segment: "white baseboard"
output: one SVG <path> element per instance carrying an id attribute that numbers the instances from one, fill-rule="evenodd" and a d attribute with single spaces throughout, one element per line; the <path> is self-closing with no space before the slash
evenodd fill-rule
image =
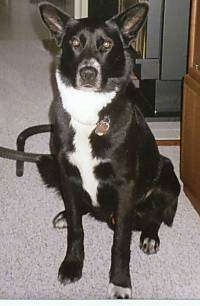
<path id="1" fill-rule="evenodd" d="M 148 124 L 152 131 L 154 135 L 157 140 L 180 140 L 180 122 L 176 121 L 174 122 L 148 122 Z"/>

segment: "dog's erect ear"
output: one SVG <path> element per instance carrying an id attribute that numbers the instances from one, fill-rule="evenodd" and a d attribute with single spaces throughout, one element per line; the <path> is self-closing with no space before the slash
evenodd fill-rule
<path id="1" fill-rule="evenodd" d="M 39 4 L 39 8 L 40 14 L 44 23 L 50 31 L 53 36 L 55 39 L 58 46 L 60 46 L 62 41 L 63 36 L 66 25 L 70 20 L 75 20 L 64 12 L 55 6 L 47 2 L 42 2 Z"/>
<path id="2" fill-rule="evenodd" d="M 128 8 L 127 10 L 120 14 L 115 16 L 111 19 L 108 21 L 114 22 L 119 27 L 120 31 L 121 32 L 126 43 L 130 44 L 130 42 L 134 40 L 140 30 L 144 25 L 146 21 L 148 13 L 149 5 L 145 2 L 141 3 L 139 3 L 135 5 Z"/>

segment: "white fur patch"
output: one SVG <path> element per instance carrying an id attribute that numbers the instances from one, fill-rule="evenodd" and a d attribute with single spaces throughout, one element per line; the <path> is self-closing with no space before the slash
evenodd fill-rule
<path id="1" fill-rule="evenodd" d="M 132 296 L 132 292 L 131 288 L 126 288 L 114 285 L 113 283 L 110 283 L 108 288 L 108 292 L 109 298 L 113 299 L 118 298 L 126 299 L 127 298 L 131 298 Z"/>
<path id="2" fill-rule="evenodd" d="M 69 160 L 73 165 L 77 166 L 80 172 L 83 184 L 84 189 L 88 192 L 91 198 L 93 206 L 98 206 L 97 199 L 97 193 L 98 181 L 95 177 L 94 173 L 94 169 L 101 161 L 96 158 L 92 158 L 91 147 L 89 137 L 91 133 L 95 126 L 88 125 L 84 125 L 72 119 L 70 122 L 75 132 L 74 140 L 73 143 L 75 147 L 75 152 L 69 154 L 68 156 Z"/>
<path id="3" fill-rule="evenodd" d="M 95 125 L 98 121 L 98 114 L 106 105 L 110 103 L 117 93 L 115 91 L 103 93 L 92 91 L 87 91 L 76 89 L 72 87 L 67 87 L 62 80 L 59 72 L 57 69 L 56 73 L 56 77 L 57 83 L 61 98 L 64 109 L 70 114 L 73 119 L 83 124 L 90 125 Z"/>

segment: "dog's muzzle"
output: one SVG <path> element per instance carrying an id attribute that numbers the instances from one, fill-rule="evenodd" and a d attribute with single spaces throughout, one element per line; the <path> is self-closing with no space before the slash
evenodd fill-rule
<path id="1" fill-rule="evenodd" d="M 77 74 L 77 87 L 83 89 L 89 89 L 96 90 L 100 89 L 101 83 L 101 70 L 100 65 L 96 59 L 92 58 L 91 59 L 82 61 L 79 65 L 78 67 Z"/>
<path id="2" fill-rule="evenodd" d="M 98 72 L 95 67 L 87 66 L 82 68 L 81 67 L 80 71 L 79 71 L 82 84 L 82 86 L 87 86 L 85 87 L 90 86 L 88 87 L 93 86 L 96 84 L 96 83 Z"/>

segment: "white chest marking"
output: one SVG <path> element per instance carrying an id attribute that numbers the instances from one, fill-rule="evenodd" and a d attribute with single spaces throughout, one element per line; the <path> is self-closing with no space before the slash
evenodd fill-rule
<path id="1" fill-rule="evenodd" d="M 106 105 L 110 103 L 117 93 L 114 91 L 102 93 L 102 92 L 87 91 L 76 89 L 72 87 L 67 87 L 62 80 L 59 72 L 57 69 L 56 74 L 56 78 L 59 91 L 64 109 L 70 114 L 73 119 L 83 124 L 88 125 L 94 125 L 98 122 L 99 118 L 98 119 L 98 114 Z"/>
<path id="2" fill-rule="evenodd" d="M 102 160 L 93 157 L 91 151 L 91 147 L 89 137 L 91 133 L 95 126 L 87 126 L 80 123 L 72 119 L 71 124 L 74 130 L 75 130 L 75 134 L 73 143 L 75 147 L 75 152 L 68 155 L 69 161 L 73 164 L 78 167 L 82 179 L 83 187 L 89 194 L 91 198 L 93 206 L 98 206 L 97 199 L 97 195 L 98 181 L 94 174 L 94 169 Z"/>

